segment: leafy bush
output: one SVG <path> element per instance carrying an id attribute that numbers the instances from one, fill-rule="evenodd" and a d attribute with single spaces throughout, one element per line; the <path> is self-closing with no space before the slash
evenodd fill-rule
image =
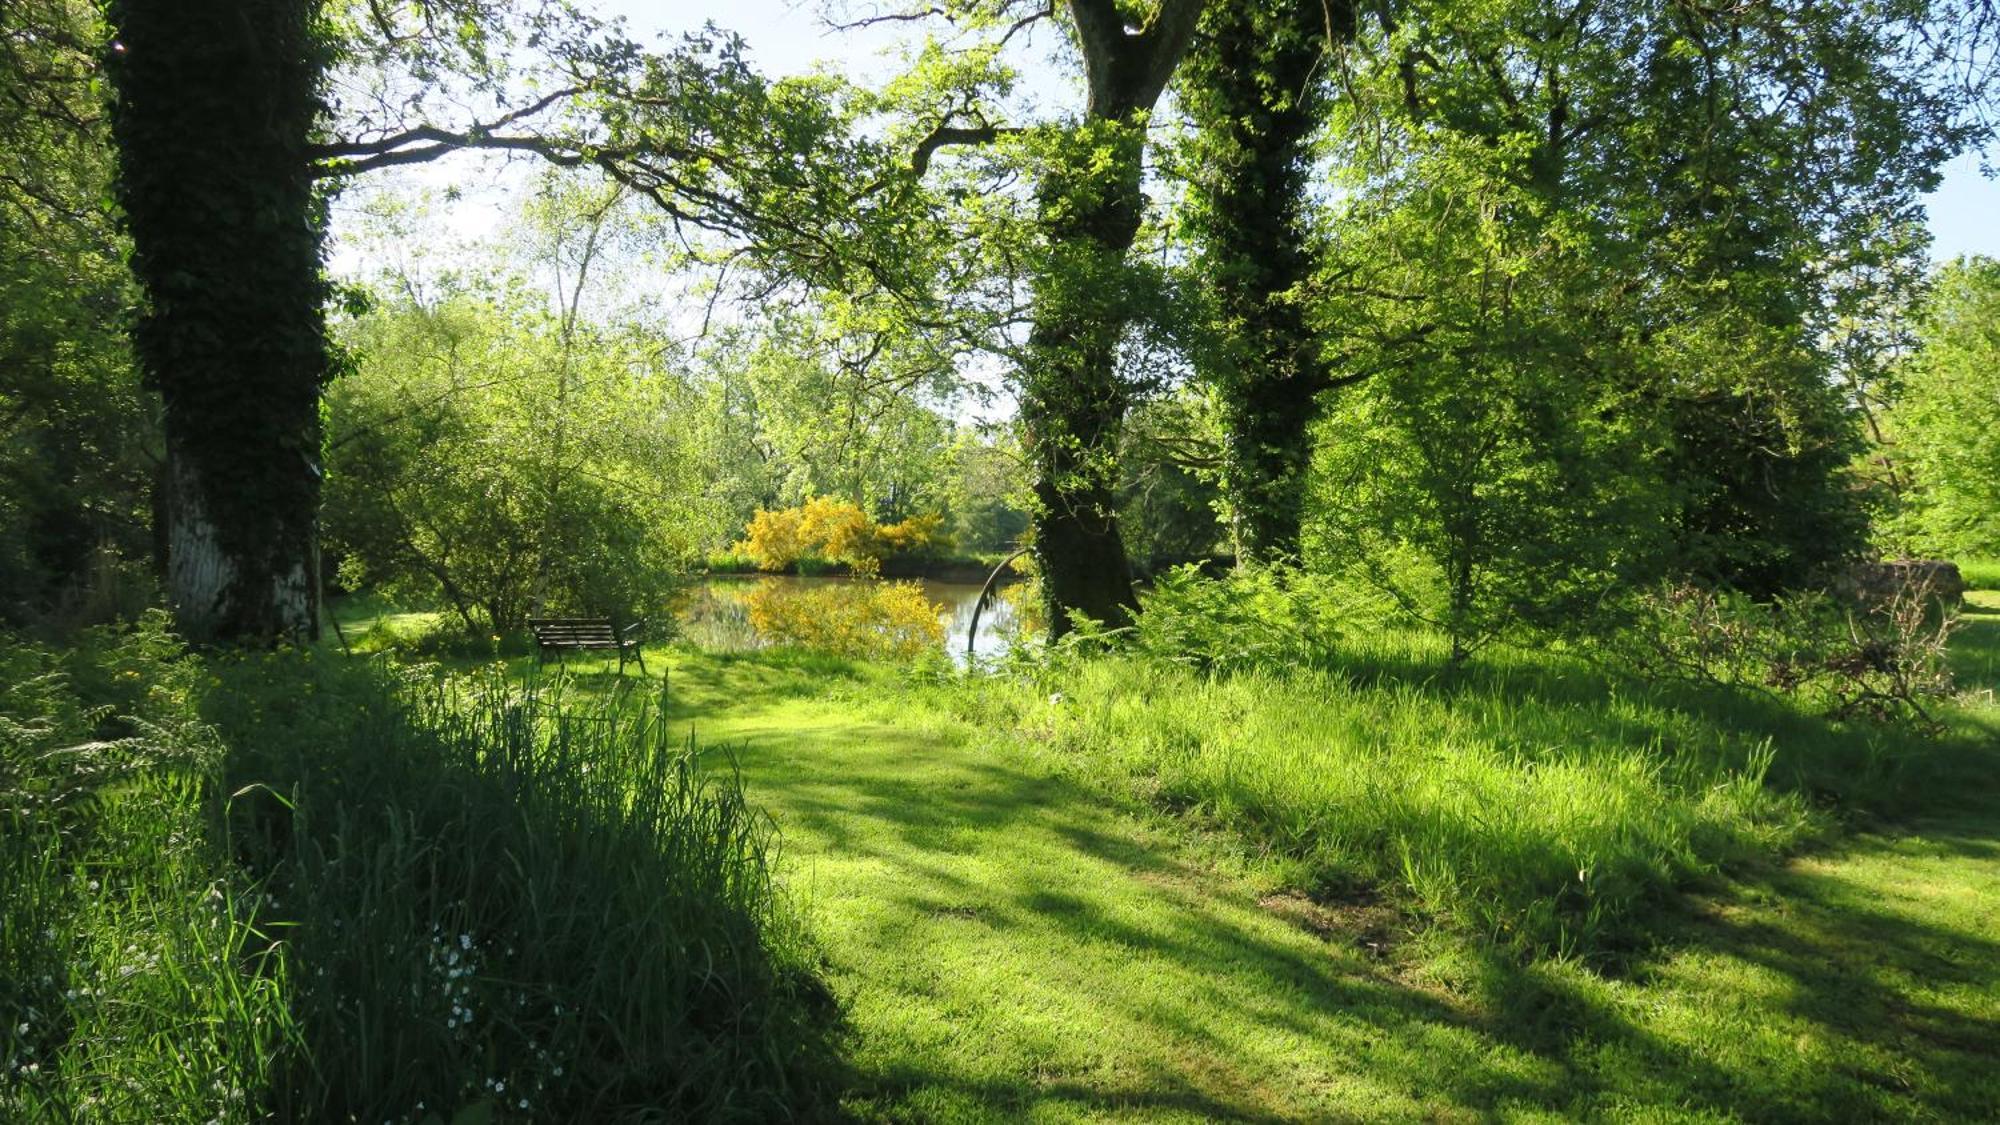
<path id="1" fill-rule="evenodd" d="M 911 659 L 937 649 L 944 642 L 943 606 L 929 600 L 915 582 L 864 581 L 848 583 L 830 583 L 803 590 L 760 585 L 745 597 L 750 623 L 759 635 L 775 644 L 790 645 L 849 657 Z"/>
<path id="2" fill-rule="evenodd" d="M 1361 610 L 1361 599 L 1323 577 L 1284 567 L 1238 570 L 1216 580 L 1204 576 L 1196 566 L 1183 566 L 1162 574 L 1142 600 L 1142 612 L 1136 623 L 1134 649 L 1143 655 L 1225 673 L 1256 668 L 1277 669 L 1324 665 Z"/>

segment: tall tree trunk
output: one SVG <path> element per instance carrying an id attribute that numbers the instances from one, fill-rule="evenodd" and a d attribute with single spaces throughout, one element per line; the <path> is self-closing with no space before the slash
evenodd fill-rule
<path id="1" fill-rule="evenodd" d="M 1136 607 L 1131 572 L 1116 517 L 1116 450 L 1129 395 L 1117 367 L 1117 349 L 1131 318 L 1127 258 L 1144 215 L 1142 176 L 1146 119 L 1192 38 L 1203 0 L 1163 0 L 1143 27 L 1130 31 L 1114 0 L 1067 0 L 1089 85 L 1085 121 L 1072 131 L 1039 188 L 1042 227 L 1050 253 L 1035 287 L 1035 316 L 1021 382 L 1022 416 L 1028 433 L 1039 519 L 1036 538 L 1052 638 L 1066 634 L 1074 612 L 1116 627 L 1128 623 Z"/>
<path id="2" fill-rule="evenodd" d="M 1036 319 L 1030 335 L 1030 362 L 1022 377 L 1022 416 L 1028 436 L 1038 520 L 1036 543 L 1053 637 L 1068 632 L 1072 611 L 1114 627 L 1128 624 L 1135 605 L 1130 566 L 1117 521 L 1118 444 L 1129 396 L 1117 367 L 1117 349 L 1129 317 L 1120 307 L 1130 287 L 1124 266 L 1142 218 L 1141 163 L 1143 124 L 1120 122 L 1110 132 L 1116 171 L 1070 176 L 1067 169 L 1051 172 L 1041 187 L 1043 224 L 1052 251 L 1036 290 Z"/>
<path id="3" fill-rule="evenodd" d="M 1200 131 L 1201 166 L 1194 183 L 1189 225 L 1202 247 L 1202 265 L 1215 290 L 1220 316 L 1215 346 L 1202 357 L 1202 374 L 1219 392 L 1225 430 L 1223 488 L 1230 505 L 1239 559 L 1266 562 L 1296 557 L 1300 551 L 1304 493 L 1319 395 L 1332 384 L 1300 302 L 1313 265 L 1306 243 L 1306 193 L 1312 142 L 1328 82 L 1324 72 L 1330 41 L 1352 38 L 1355 12 L 1347 0 L 1215 4 L 1202 19 L 1203 42 L 1188 60 L 1183 100 Z"/>
<path id="4" fill-rule="evenodd" d="M 136 351 L 149 380 L 162 394 L 168 463 L 164 484 L 168 593 L 181 632 L 195 642 L 258 644 L 317 635 L 318 586 L 314 566 L 320 482 L 320 392 L 329 369 L 320 265 L 324 223 L 306 152 L 320 107 L 317 90 L 325 56 L 315 33 L 316 0 L 112 0 L 107 9 L 114 36 L 107 67 L 114 82 L 113 132 L 119 155 L 119 195 L 133 241 L 133 268 L 148 301 L 134 331 Z"/>

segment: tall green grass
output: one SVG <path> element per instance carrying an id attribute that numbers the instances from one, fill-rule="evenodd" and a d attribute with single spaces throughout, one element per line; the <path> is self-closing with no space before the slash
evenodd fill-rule
<path id="1" fill-rule="evenodd" d="M 234 690 L 213 695 L 209 714 L 233 746 L 234 841 L 246 865 L 266 881 L 274 936 L 286 946 L 296 982 L 290 1001 L 305 1047 L 274 1089 L 270 1108 L 282 1119 L 380 1120 L 488 1105 L 505 1116 L 552 1120 L 779 1120 L 817 1116 L 832 1102 L 835 1004 L 816 977 L 813 950 L 769 879 L 766 830 L 731 779 L 699 771 L 693 753 L 642 700 L 566 700 L 560 682 L 512 686 L 499 675 L 454 681 L 306 656 L 248 661 L 225 674 Z"/>
<path id="2" fill-rule="evenodd" d="M 1957 562 L 1967 589 L 1985 591 L 2000 590 L 2000 559 L 1968 559 Z"/>
<path id="3" fill-rule="evenodd" d="M 1595 955 L 1642 942 L 1654 914 L 1674 908 L 1676 891 L 1720 869 L 1771 859 L 1831 830 L 1841 810 L 1897 812 L 1951 785 L 1952 770 L 1991 771 L 1990 730 L 1954 716 L 1955 735 L 1939 741 L 1896 727 L 1826 722 L 1792 699 L 1678 682 L 1644 682 L 1552 648 L 1496 648 L 1468 666 L 1452 667 L 1443 638 L 1370 620 L 1341 636 L 1334 602 L 1292 611 L 1293 602 L 1341 598 L 1300 583 L 1271 583 L 1250 575 L 1150 599 L 1126 654 L 1064 654 L 1015 667 L 1017 675 L 968 683 L 959 705 L 1000 743 L 1041 754 L 1108 787 L 1235 831 L 1255 847 L 1286 858 L 1309 889 L 1331 898 L 1390 888 L 1415 914 L 1523 951 Z"/>
<path id="4" fill-rule="evenodd" d="M 207 809 L 220 777 L 221 749 L 208 730 L 188 718 L 194 670 L 156 617 L 127 635 L 101 631 L 85 636 L 73 652 L 59 653 L 0 636 L 0 963 L 0 1120 L 243 1121 L 251 1119 L 294 1029 L 284 1002 L 285 961 L 263 955 L 255 936 L 255 898 L 207 830 Z"/>
<path id="5" fill-rule="evenodd" d="M 1448 692 L 1408 682 L 1357 683 L 1338 674 L 1253 672 L 1222 678 L 1137 660 L 1103 658 L 1062 674 L 1047 704 L 1023 703 L 1019 719 L 1030 728 L 1045 726 L 1049 751 L 1103 780 L 1130 785 L 1159 805 L 1219 822 L 1298 862 L 1312 890 L 1336 898 L 1386 883 L 1401 889 L 1420 913 L 1509 945 L 1581 953 L 1624 938 L 1663 892 L 1716 866 L 1781 850 L 1825 827 L 1806 799 L 1765 785 L 1776 752 L 1769 738 L 1710 725 L 1643 699 L 1611 696 L 1589 706 L 1527 694 Z"/>
<path id="6" fill-rule="evenodd" d="M 569 700 L 558 682 L 511 687 L 499 677 L 448 677 L 303 653 L 203 660 L 163 655 L 109 662 L 7 645 L 0 691 L 0 875 L 8 880 L 0 949 L 0 1119 L 215 1120 L 788 1120 L 824 1117 L 838 1090 L 838 1010 L 819 979 L 814 949 L 769 877 L 767 832 L 729 775 L 698 769 L 692 750 L 642 699 Z"/>

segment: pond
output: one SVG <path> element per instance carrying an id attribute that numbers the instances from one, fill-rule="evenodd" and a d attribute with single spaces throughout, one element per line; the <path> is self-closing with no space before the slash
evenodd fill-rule
<path id="1" fill-rule="evenodd" d="M 747 602 L 753 592 L 778 597 L 795 597 L 812 590 L 867 581 L 841 577 L 805 577 L 778 575 L 716 576 L 701 580 L 679 616 L 684 638 L 704 648 L 719 651 L 737 651 L 761 647 L 771 642 L 752 623 Z M 919 580 L 924 597 L 935 604 L 945 631 L 945 649 L 956 659 L 964 659 L 975 606 L 982 588 L 979 584 Z M 1005 652 L 1016 632 L 1018 617 L 1015 604 L 1005 596 L 1005 587 L 999 589 L 979 617 L 979 627 L 972 651 L 985 658 Z"/>

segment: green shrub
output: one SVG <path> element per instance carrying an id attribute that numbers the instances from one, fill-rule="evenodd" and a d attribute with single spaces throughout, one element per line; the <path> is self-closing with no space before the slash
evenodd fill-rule
<path id="1" fill-rule="evenodd" d="M 757 561 L 752 555 L 733 552 L 720 552 L 710 554 L 705 561 L 704 569 L 710 574 L 733 575 L 755 574 L 759 572 Z"/>
<path id="2" fill-rule="evenodd" d="M 1142 599 L 1142 611 L 1134 628 L 1134 646 L 1137 652 L 1154 658 L 1222 672 L 1324 665 L 1335 654 L 1340 638 L 1367 615 L 1362 598 L 1323 577 L 1284 567 L 1238 570 L 1216 580 L 1203 576 L 1197 566 L 1182 566 L 1163 573 Z"/>

